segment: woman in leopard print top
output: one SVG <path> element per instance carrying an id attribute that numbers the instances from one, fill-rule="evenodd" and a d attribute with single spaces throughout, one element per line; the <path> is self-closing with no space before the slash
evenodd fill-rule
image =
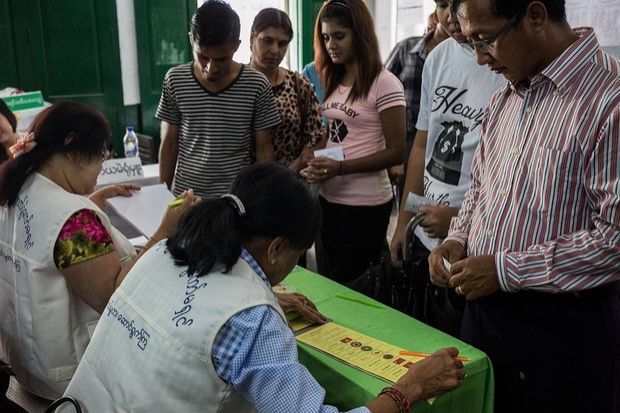
<path id="1" fill-rule="evenodd" d="M 293 36 L 292 26 L 288 15 L 282 11 L 271 7 L 260 11 L 253 21 L 250 38 L 251 57 L 250 66 L 262 72 L 268 79 L 273 89 L 276 106 L 279 112 L 282 122 L 271 129 L 272 142 L 277 162 L 298 172 L 306 166 L 302 156 L 303 149 L 310 150 L 322 140 L 326 133 L 321 118 L 320 106 L 315 94 L 313 85 L 299 73 L 279 67 L 287 52 L 289 44 Z"/>

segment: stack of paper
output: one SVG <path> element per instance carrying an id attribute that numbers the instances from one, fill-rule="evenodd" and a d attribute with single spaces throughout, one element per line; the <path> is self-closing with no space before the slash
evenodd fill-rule
<path id="1" fill-rule="evenodd" d="M 175 199 L 174 195 L 168 190 L 165 184 L 149 186 L 142 187 L 140 191 L 135 191 L 131 197 L 127 197 L 119 196 L 107 199 L 108 204 L 113 208 L 118 215 L 130 224 L 143 235 L 148 238 L 157 230 L 166 211 L 168 202 Z"/>

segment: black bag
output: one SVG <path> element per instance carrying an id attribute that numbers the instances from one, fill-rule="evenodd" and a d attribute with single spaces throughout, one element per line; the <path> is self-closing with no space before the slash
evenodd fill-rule
<path id="1" fill-rule="evenodd" d="M 371 266 L 359 277 L 347 286 L 413 317 L 453 336 L 459 336 L 465 302 L 465 298 L 456 294 L 453 289 L 437 287 L 430 282 L 428 263 L 428 250 L 423 247 L 418 247 L 419 243 L 414 234 L 414 230 L 425 217 L 424 213 L 419 213 L 410 220 L 407 226 L 405 239 L 406 245 L 404 259 L 393 263 L 390 258 L 389 250 L 382 253 L 381 263 Z"/>
<path id="2" fill-rule="evenodd" d="M 384 304 L 410 315 L 417 314 L 422 315 L 424 297 L 416 293 L 424 290 L 424 286 L 420 282 L 422 278 L 414 276 L 408 268 L 410 264 L 402 261 L 398 261 L 393 264 L 389 258 L 382 257 L 381 263 L 371 266 L 359 277 L 346 285 L 354 290 L 362 293 Z"/>

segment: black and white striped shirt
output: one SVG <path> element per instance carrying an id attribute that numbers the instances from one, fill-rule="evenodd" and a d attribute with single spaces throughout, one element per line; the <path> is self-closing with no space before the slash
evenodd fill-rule
<path id="1" fill-rule="evenodd" d="M 250 147 L 255 131 L 270 128 L 280 122 L 271 88 L 264 75 L 248 66 L 243 66 L 237 78 L 226 88 L 216 93 L 211 93 L 203 87 L 195 76 L 190 62 L 170 69 L 164 79 L 161 98 L 156 114 L 157 119 L 179 126 L 179 150 L 173 192 L 177 195 L 186 189 L 193 188 L 196 194 L 205 197 L 219 196 L 227 192 L 228 187 L 239 171 L 250 163 Z"/>

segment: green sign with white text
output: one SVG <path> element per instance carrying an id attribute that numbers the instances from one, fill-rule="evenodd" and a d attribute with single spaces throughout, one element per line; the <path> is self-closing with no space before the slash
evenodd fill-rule
<path id="1" fill-rule="evenodd" d="M 19 94 L 11 96 L 3 97 L 2 98 L 7 104 L 10 109 L 14 112 L 22 110 L 44 107 L 44 100 L 41 91 L 31 92 Z"/>

